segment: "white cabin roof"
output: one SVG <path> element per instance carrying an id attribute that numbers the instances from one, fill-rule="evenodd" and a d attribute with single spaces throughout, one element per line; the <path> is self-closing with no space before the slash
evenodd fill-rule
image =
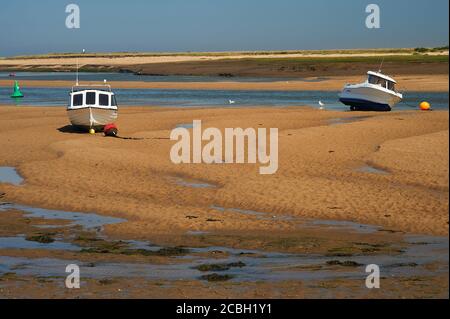
<path id="1" fill-rule="evenodd" d="M 104 94 L 111 95 L 115 95 L 114 93 L 109 91 L 96 89 L 75 89 L 71 92 L 70 93 L 71 95 L 76 94 L 92 92 Z"/>
<path id="2" fill-rule="evenodd" d="M 97 85 L 93 84 L 82 85 L 78 84 L 72 87 L 72 92 L 89 91 L 97 91 L 108 92 L 112 93 L 111 86 L 108 84 L 101 84 Z"/>
<path id="3" fill-rule="evenodd" d="M 384 79 L 391 82 L 396 83 L 397 83 L 394 79 L 390 77 L 378 72 L 368 71 L 367 74 L 370 75 L 376 76 Z"/>

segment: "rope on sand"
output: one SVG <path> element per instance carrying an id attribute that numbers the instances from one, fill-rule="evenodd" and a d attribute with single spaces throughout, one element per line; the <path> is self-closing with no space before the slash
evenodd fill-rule
<path id="1" fill-rule="evenodd" d="M 401 102 L 400 103 L 410 107 L 413 108 L 417 108 L 417 106 L 415 105 L 410 104 L 403 101 Z"/>
<path id="2" fill-rule="evenodd" d="M 104 131 L 105 137 L 112 137 L 127 140 L 148 140 L 152 139 L 161 140 L 167 140 L 170 138 L 162 138 L 158 137 L 154 138 L 150 138 L 132 137 L 127 137 L 119 136 L 118 134 L 118 130 L 115 124 L 109 124 L 104 127 Z"/>

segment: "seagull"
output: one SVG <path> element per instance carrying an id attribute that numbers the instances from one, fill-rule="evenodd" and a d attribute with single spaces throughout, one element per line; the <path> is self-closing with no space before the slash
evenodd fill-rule
<path id="1" fill-rule="evenodd" d="M 321 101 L 318 102 L 318 103 L 320 107 L 319 109 L 322 110 L 324 109 L 325 104 Z"/>
<path id="2" fill-rule="evenodd" d="M 229 104 L 235 104 L 236 102 L 232 100 L 229 100 Z"/>

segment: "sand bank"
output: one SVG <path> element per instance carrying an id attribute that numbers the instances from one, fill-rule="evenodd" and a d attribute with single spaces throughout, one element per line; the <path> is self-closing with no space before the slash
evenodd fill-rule
<path id="1" fill-rule="evenodd" d="M 411 111 L 386 114 L 374 113 L 349 113 L 315 110 L 306 108 L 262 109 L 211 109 L 189 110 L 134 107 L 122 108 L 117 122 L 121 135 L 146 138 L 142 140 L 127 140 L 106 138 L 99 134 L 92 136 L 75 132 L 69 127 L 64 108 L 0 107 L 0 166 L 15 166 L 26 180 L 23 186 L 0 184 L 0 191 L 6 192 L 6 200 L 43 207 L 76 211 L 96 212 L 129 219 L 127 223 L 107 227 L 108 232 L 112 235 L 147 238 L 171 235 L 188 231 L 289 231 L 292 227 L 288 221 L 260 220 L 251 216 L 213 209 L 212 206 L 246 209 L 278 215 L 357 221 L 402 231 L 443 235 L 448 233 L 448 111 L 427 112 Z M 193 119 L 201 119 L 204 127 L 279 127 L 279 169 L 276 175 L 264 176 L 258 173 L 259 164 L 222 165 L 216 164 L 175 165 L 170 161 L 169 152 L 174 143 L 168 139 L 171 130 L 178 124 L 191 123 Z M 336 118 L 369 116 L 356 122 L 336 125 Z M 387 174 L 371 173 L 360 169 L 368 165 L 384 170 Z M 201 188 L 188 186 L 193 181 L 214 186 Z M 180 178 L 188 183 L 177 183 Z"/>
<path id="2" fill-rule="evenodd" d="M 296 80 L 269 82 L 235 82 L 231 81 L 215 82 L 159 82 L 125 81 L 121 82 L 115 81 L 108 82 L 115 88 L 142 89 L 175 89 L 198 90 L 265 90 L 288 91 L 313 90 L 324 91 L 340 91 L 346 83 L 359 83 L 365 80 L 364 75 L 360 76 L 342 76 L 328 77 L 319 81 L 314 77 L 309 77 L 302 81 Z M 399 83 L 398 90 L 403 91 L 432 92 L 448 92 L 449 82 L 448 75 L 405 75 L 396 78 Z M 31 87 L 58 87 L 69 88 L 75 83 L 70 81 L 49 81 L 27 80 L 20 80 L 20 84 L 22 88 Z M 0 86 L 12 86 L 15 78 L 5 80 L 0 80 Z M 82 82 L 82 84 L 99 84 L 92 82 Z"/>

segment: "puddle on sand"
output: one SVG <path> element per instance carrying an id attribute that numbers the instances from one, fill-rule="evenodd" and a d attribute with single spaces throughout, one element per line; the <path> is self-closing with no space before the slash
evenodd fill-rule
<path id="1" fill-rule="evenodd" d="M 23 179 L 18 173 L 14 167 L 0 167 L 0 183 L 5 183 L 12 184 L 18 186 L 22 184 L 23 183 Z"/>
<path id="2" fill-rule="evenodd" d="M 73 244 L 57 240 L 51 243 L 41 243 L 34 241 L 26 240 L 24 235 L 12 237 L 0 237 L 0 249 L 33 249 L 56 250 L 63 250 L 78 251 L 82 249 L 78 246 L 74 245 Z"/>
<path id="3" fill-rule="evenodd" d="M 20 205 L 8 203 L 2 203 L 0 206 L 0 212 L 11 210 L 15 210 L 24 212 L 26 217 L 35 218 L 39 218 L 55 220 L 68 220 L 72 222 L 66 226 L 73 226 L 78 225 L 86 229 L 102 228 L 105 225 L 120 223 L 125 222 L 126 220 L 118 218 L 111 217 L 99 215 L 91 213 L 67 212 L 68 211 L 51 210 Z"/>
<path id="4" fill-rule="evenodd" d="M 295 217 L 286 215 L 275 215 L 264 212 L 260 212 L 252 210 L 241 209 L 235 208 L 226 208 L 219 206 L 215 205 L 211 205 L 210 208 L 222 212 L 232 212 L 247 215 L 254 216 L 258 219 L 261 220 L 288 221 L 292 221 L 296 219 Z"/>
<path id="5" fill-rule="evenodd" d="M 367 234 L 374 233 L 380 230 L 382 227 L 377 226 L 362 224 L 357 223 L 348 221 L 328 220 L 309 220 L 306 225 L 308 227 L 325 227 L 328 229 L 333 229 L 337 230 L 342 229 L 347 229 L 359 233 Z"/>
<path id="6" fill-rule="evenodd" d="M 197 231 L 189 230 L 191 231 L 187 231 L 186 234 L 192 236 L 197 236 L 206 235 L 210 233 L 206 231 Z"/>
<path id="7" fill-rule="evenodd" d="M 286 221 L 293 222 L 298 222 L 298 228 L 324 228 L 338 230 L 348 230 L 356 232 L 365 234 L 369 233 L 373 233 L 381 229 L 381 227 L 370 225 L 361 224 L 349 221 L 327 220 L 314 219 L 297 217 L 288 215 L 273 215 L 269 213 L 265 212 L 261 212 L 250 210 L 241 209 L 233 208 L 225 208 L 217 205 L 213 205 L 209 208 L 223 212 L 232 212 L 241 214 L 254 216 L 260 220 Z"/>
<path id="8" fill-rule="evenodd" d="M 193 123 L 185 123 L 181 124 L 176 125 L 175 129 L 176 128 L 180 128 L 191 129 L 193 128 Z"/>
<path id="9" fill-rule="evenodd" d="M 369 165 L 364 165 L 366 166 L 361 167 L 355 170 L 358 172 L 374 174 L 385 175 L 389 175 L 390 173 L 384 170 L 380 169 L 374 167 Z"/>
<path id="10" fill-rule="evenodd" d="M 175 178 L 175 183 L 180 186 L 195 188 L 217 188 L 217 186 L 215 185 L 200 181 L 196 180 L 180 178 Z"/>

